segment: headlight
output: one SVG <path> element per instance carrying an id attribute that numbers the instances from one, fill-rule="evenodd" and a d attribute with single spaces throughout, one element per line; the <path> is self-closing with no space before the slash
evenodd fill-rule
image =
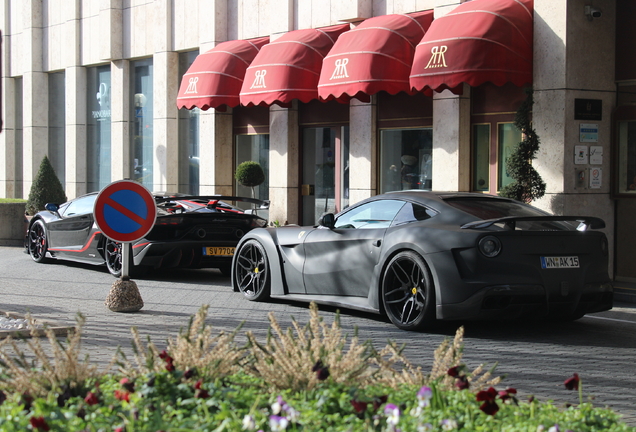
<path id="1" fill-rule="evenodd" d="M 487 236 L 480 239 L 479 244 L 479 249 L 482 254 L 487 257 L 490 258 L 496 257 L 501 251 L 501 244 L 500 240 L 496 237 L 492 236 Z"/>

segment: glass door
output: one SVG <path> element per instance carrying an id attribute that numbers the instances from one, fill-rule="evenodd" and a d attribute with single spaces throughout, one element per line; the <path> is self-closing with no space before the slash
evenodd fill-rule
<path id="1" fill-rule="evenodd" d="M 302 184 L 301 188 L 302 220 L 302 225 L 314 225 L 323 213 L 336 213 L 349 206 L 349 134 L 348 126 L 341 127 L 329 127 L 307 128 L 303 129 L 302 140 Z"/>

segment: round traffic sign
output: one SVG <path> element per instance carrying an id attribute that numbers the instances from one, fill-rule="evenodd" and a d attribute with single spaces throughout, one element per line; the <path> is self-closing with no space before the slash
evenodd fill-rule
<path id="1" fill-rule="evenodd" d="M 156 218 L 156 205 L 153 195 L 142 185 L 136 182 L 127 180 L 121 180 L 108 185 L 99 193 L 95 201 L 94 208 L 95 220 L 99 228 L 106 237 L 119 242 L 131 242 L 141 239 L 153 228 Z"/>

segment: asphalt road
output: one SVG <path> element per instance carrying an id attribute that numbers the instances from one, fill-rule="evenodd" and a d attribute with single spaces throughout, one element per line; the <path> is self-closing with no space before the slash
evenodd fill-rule
<path id="1" fill-rule="evenodd" d="M 501 386 L 517 388 L 520 398 L 533 395 L 541 400 L 552 400 L 559 406 L 578 402 L 578 393 L 566 390 L 562 382 L 576 372 L 581 376 L 585 398 L 592 398 L 595 406 L 608 406 L 621 413 L 628 424 L 636 426 L 636 304 L 619 303 L 610 311 L 586 316 L 573 323 L 507 322 L 485 322 L 445 323 L 432 332 L 418 333 L 401 331 L 380 316 L 346 310 L 341 313 L 341 325 L 349 334 L 358 326 L 361 341 L 370 340 L 380 349 L 389 339 L 406 344 L 405 354 L 410 361 L 429 371 L 434 351 L 445 338 L 452 338 L 459 324 L 465 326 L 464 362 L 470 370 L 482 363 L 491 366 L 498 362 L 496 372 L 506 377 Z M 29 312 L 37 318 L 72 326 L 78 311 L 87 317 L 83 340 L 83 350 L 94 361 L 105 367 L 119 346 L 130 356 L 130 327 L 136 326 L 143 337 L 148 336 L 161 348 L 168 337 L 177 335 L 203 303 L 210 305 L 207 322 L 218 330 L 234 330 L 240 323 L 245 322 L 242 332 L 250 329 L 263 341 L 268 327 L 267 313 L 272 310 L 284 329 L 290 326 L 292 317 L 305 324 L 309 316 L 307 306 L 299 303 L 283 302 L 256 303 L 247 301 L 231 290 L 229 279 L 215 270 L 184 270 L 156 273 L 143 280 L 136 280 L 145 304 L 141 311 L 134 313 L 115 313 L 104 307 L 104 301 L 115 279 L 103 268 L 63 262 L 36 265 L 19 247 L 0 247 L 0 310 L 21 313 Z M 334 309 L 321 307 L 321 315 L 330 323 L 335 313 Z"/>

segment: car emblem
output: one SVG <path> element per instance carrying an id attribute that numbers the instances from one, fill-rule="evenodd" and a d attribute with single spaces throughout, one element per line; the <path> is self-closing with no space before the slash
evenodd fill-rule
<path id="1" fill-rule="evenodd" d="M 412 290 L 411 289 L 413 295 L 416 295 L 417 293 L 417 287 L 413 287 Z"/>
<path id="2" fill-rule="evenodd" d="M 298 234 L 298 238 L 300 239 L 304 236 L 305 232 L 306 231 L 302 231 Z"/>

